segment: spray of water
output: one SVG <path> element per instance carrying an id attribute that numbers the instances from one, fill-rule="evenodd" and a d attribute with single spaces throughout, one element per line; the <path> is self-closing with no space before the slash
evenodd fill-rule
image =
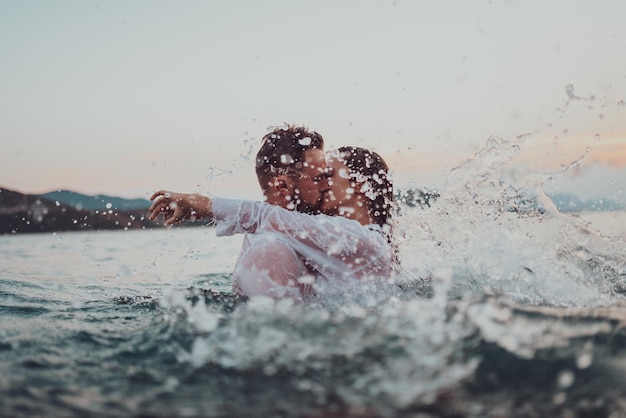
<path id="1" fill-rule="evenodd" d="M 560 173 L 531 173 L 516 166 L 513 159 L 529 136 L 523 135 L 511 141 L 491 137 L 483 149 L 461 166 L 451 171 L 440 197 L 431 208 L 404 209 L 398 228 L 402 235 L 400 257 L 403 267 L 399 280 L 422 281 L 431 277 L 436 269 L 447 268 L 453 270 L 452 298 L 460 298 L 481 295 L 487 287 L 502 292 L 514 300 L 524 303 L 563 306 L 584 306 L 608 303 L 621 293 L 621 282 L 625 256 L 618 245 L 603 237 L 578 218 L 559 213 L 555 206 L 542 190 L 545 180 Z M 562 173 L 581 163 L 583 156 L 562 169 Z"/>

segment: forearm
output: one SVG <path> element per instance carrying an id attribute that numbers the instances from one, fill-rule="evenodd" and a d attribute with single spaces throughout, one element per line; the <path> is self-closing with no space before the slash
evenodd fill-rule
<path id="1" fill-rule="evenodd" d="M 228 236 L 236 234 L 254 233 L 258 225 L 259 217 L 255 216 L 254 203 L 261 203 L 241 200 L 217 197 L 212 200 L 211 210 L 213 219 L 217 222 L 216 234 L 219 236 Z"/>
<path id="2" fill-rule="evenodd" d="M 212 201 L 209 197 L 198 194 L 188 194 L 183 197 L 181 201 L 175 201 L 176 204 L 181 204 L 191 210 L 190 216 L 194 216 L 197 218 L 213 217 L 212 208 Z"/>
<path id="3" fill-rule="evenodd" d="M 213 201 L 213 212 L 218 228 L 217 235 L 227 235 L 262 232 L 278 233 L 289 239 L 319 251 L 325 251 L 334 244 L 338 242 L 342 242 L 342 249 L 348 251 L 356 251 L 357 242 L 367 242 L 366 231 L 358 222 L 342 218 L 329 217 L 321 215 L 315 216 L 287 210 L 276 206 L 261 202 L 230 199 L 215 197 Z"/>

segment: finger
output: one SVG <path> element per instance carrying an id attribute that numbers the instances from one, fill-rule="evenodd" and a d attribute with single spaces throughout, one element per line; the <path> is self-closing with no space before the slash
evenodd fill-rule
<path id="1" fill-rule="evenodd" d="M 181 209 L 177 208 L 173 210 L 171 206 L 167 206 L 169 207 L 165 210 L 164 216 L 165 222 L 164 220 L 164 225 L 166 226 L 170 226 L 180 221 L 180 210 Z"/>
<path id="2" fill-rule="evenodd" d="M 155 219 L 158 215 L 158 214 L 162 212 L 162 203 L 159 201 L 151 205 L 149 209 L 150 213 L 149 217 L 151 220 Z"/>
<path id="3" fill-rule="evenodd" d="M 151 211 L 151 212 L 156 210 L 156 208 L 162 204 L 162 199 L 160 199 L 152 203 L 150 207 L 149 206 L 149 211 Z"/>
<path id="4" fill-rule="evenodd" d="M 180 207 L 176 207 L 173 212 L 173 215 L 169 218 L 170 224 L 179 224 L 184 220 L 189 218 L 190 210 Z"/>
<path id="5" fill-rule="evenodd" d="M 163 225 L 166 226 L 167 226 L 168 222 L 167 223 L 168 219 L 174 218 L 173 217 L 173 212 L 169 211 L 167 211 L 163 213 Z"/>
<path id="6" fill-rule="evenodd" d="M 160 196 L 164 196 L 169 193 L 165 190 L 160 190 L 156 192 L 150 197 L 151 202 L 152 201 L 158 197 Z"/>
<path id="7" fill-rule="evenodd" d="M 165 220 L 164 225 L 168 227 L 169 227 L 175 224 L 180 223 L 180 219 L 177 215 L 176 217 L 176 213 L 175 212 Z"/>
<path id="8" fill-rule="evenodd" d="M 161 197 L 153 202 L 148 210 L 153 211 L 160 207 L 167 206 L 171 205 L 171 200 L 165 197 Z"/>
<path id="9" fill-rule="evenodd" d="M 154 220 L 159 214 L 163 214 L 166 219 L 172 212 L 169 202 L 167 202 L 159 201 L 158 204 L 154 205 L 153 204 L 154 208 L 151 207 L 152 213 L 151 211 L 150 218 L 152 220 Z"/>

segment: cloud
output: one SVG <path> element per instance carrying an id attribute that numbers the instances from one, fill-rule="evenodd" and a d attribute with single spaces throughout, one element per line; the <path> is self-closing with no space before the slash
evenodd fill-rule
<path id="1" fill-rule="evenodd" d="M 606 138 L 598 137 L 560 138 L 532 138 L 522 146 L 519 155 L 514 159 L 525 164 L 536 170 L 553 169 L 567 166 L 582 157 L 582 165 L 598 164 L 616 168 L 626 168 L 626 135 L 619 137 Z"/>
<path id="2" fill-rule="evenodd" d="M 590 161 L 601 164 L 604 164 L 616 168 L 626 168 L 626 140 L 621 140 L 620 143 L 610 143 L 599 146 L 594 146 L 590 154 Z"/>

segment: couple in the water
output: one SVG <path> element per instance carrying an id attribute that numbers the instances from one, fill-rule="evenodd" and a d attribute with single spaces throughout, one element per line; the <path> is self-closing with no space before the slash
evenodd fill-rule
<path id="1" fill-rule="evenodd" d="M 391 219 L 393 207 L 393 188 L 386 163 L 377 153 L 359 147 L 344 147 L 325 153 L 322 135 L 301 126 L 286 126 L 276 128 L 264 137 L 256 159 L 256 173 L 266 202 L 247 201 L 165 191 L 157 191 L 152 197 L 151 220 L 163 213 L 166 227 L 186 219 L 212 217 L 217 223 L 216 232 L 218 236 L 246 234 L 240 254 L 233 273 L 233 293 L 247 296 L 264 295 L 274 297 L 290 296 L 299 299 L 312 295 L 315 282 L 366 278 L 370 277 L 385 278 L 391 274 L 393 255 L 391 244 Z"/>

